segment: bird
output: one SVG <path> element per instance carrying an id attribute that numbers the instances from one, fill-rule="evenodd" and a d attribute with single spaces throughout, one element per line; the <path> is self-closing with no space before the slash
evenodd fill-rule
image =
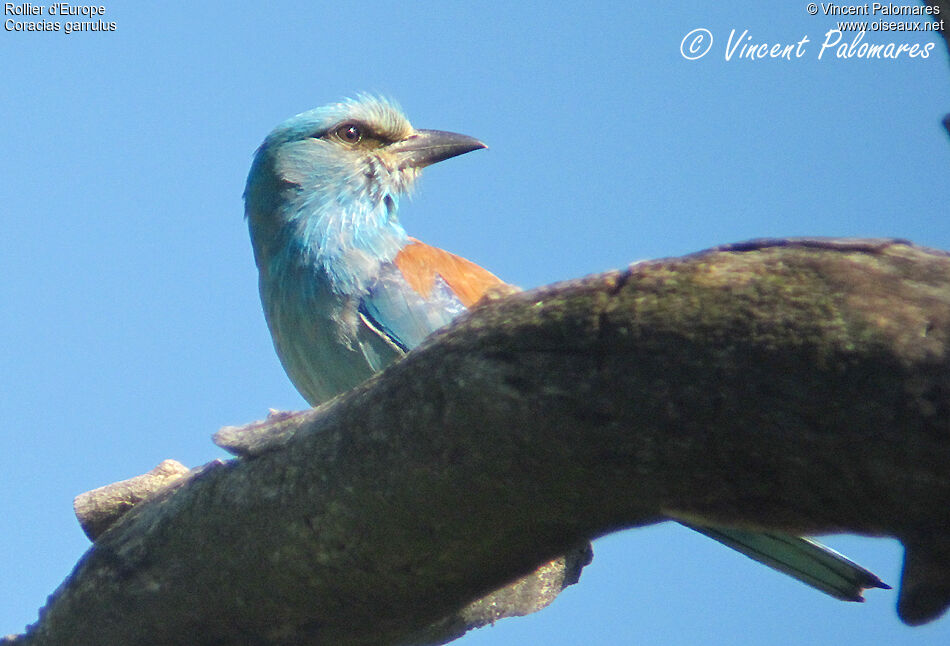
<path id="1" fill-rule="evenodd" d="M 357 385 L 415 348 L 429 335 L 472 307 L 486 292 L 507 287 L 504 281 L 467 259 L 409 237 L 398 218 L 399 207 L 426 166 L 486 147 L 479 139 L 457 133 L 414 128 L 396 103 L 378 96 L 362 94 L 292 116 L 270 131 L 254 155 L 244 191 L 245 213 L 258 272 L 261 302 L 276 352 L 293 385 L 313 407 Z M 683 525 L 840 600 L 862 601 L 864 588 L 889 588 L 876 575 L 813 539 L 772 531 L 757 531 L 718 526 L 696 518 L 673 518 Z"/>

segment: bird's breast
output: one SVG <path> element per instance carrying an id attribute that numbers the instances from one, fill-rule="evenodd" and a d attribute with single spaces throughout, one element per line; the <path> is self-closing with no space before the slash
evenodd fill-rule
<path id="1" fill-rule="evenodd" d="M 295 386 L 311 405 L 316 405 L 355 386 L 401 355 L 401 351 L 366 325 L 359 312 L 360 294 L 342 294 L 331 286 L 328 276 L 319 267 L 308 271 L 286 271 L 278 278 L 262 275 L 260 285 L 262 303 L 275 348 L 285 370 Z"/>

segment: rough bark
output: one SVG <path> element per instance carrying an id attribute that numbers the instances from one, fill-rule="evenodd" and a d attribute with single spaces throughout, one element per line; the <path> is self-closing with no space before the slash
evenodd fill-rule
<path id="1" fill-rule="evenodd" d="M 598 535 L 656 521 L 673 511 L 733 525 L 808 533 L 839 532 L 897 536 L 908 549 L 899 612 L 914 624 L 940 614 L 950 595 L 950 254 L 895 241 L 769 240 L 727 246 L 686 257 L 652 262 L 486 302 L 365 385 L 317 409 L 242 429 L 223 429 L 216 440 L 244 458 L 208 465 L 136 506 L 98 539 L 18 644 L 398 644 L 426 642 L 432 623 L 448 622 L 467 603 Z"/>
<path id="2" fill-rule="evenodd" d="M 165 460 L 148 473 L 120 482 L 115 483 L 86 492 L 76 497 L 74 501 L 74 511 L 85 534 L 93 541 L 132 508 L 158 491 L 190 473 L 189 469 L 175 460 Z"/>

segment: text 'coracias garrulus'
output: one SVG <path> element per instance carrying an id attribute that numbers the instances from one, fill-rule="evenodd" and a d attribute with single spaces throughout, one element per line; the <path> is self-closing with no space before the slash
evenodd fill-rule
<path id="1" fill-rule="evenodd" d="M 414 128 L 395 105 L 380 98 L 362 96 L 305 112 L 287 120 L 269 134 L 255 155 L 245 189 L 245 206 L 256 263 L 264 312 L 279 358 L 295 386 L 313 406 L 360 383 L 419 344 L 428 335 L 462 313 L 489 288 L 504 285 L 497 277 L 467 260 L 410 238 L 397 219 L 399 203 L 425 166 L 485 147 L 480 141 L 461 134 Z M 811 540 L 779 533 L 746 531 L 706 525 L 699 518 L 681 522 L 745 554 L 842 600 L 860 600 L 863 588 L 886 587 L 876 576 L 835 552 Z"/>

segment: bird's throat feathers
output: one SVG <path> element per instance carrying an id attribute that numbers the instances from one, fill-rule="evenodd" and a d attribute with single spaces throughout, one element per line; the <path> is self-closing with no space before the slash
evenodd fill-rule
<path id="1" fill-rule="evenodd" d="M 361 294 L 378 274 L 380 265 L 392 261 L 409 240 L 397 217 L 399 195 L 385 195 L 379 198 L 321 200 L 320 195 L 312 193 L 288 202 L 284 207 L 285 211 L 279 219 L 285 223 L 273 241 L 275 245 L 268 269 L 269 273 L 298 269 L 324 272 L 332 291 L 342 294 Z"/>
<path id="2" fill-rule="evenodd" d="M 333 292 L 350 295 L 362 293 L 378 273 L 381 264 L 392 261 L 409 240 L 397 217 L 400 195 L 407 193 L 416 175 L 399 173 L 396 178 L 375 159 L 367 159 L 359 168 L 342 160 L 326 159 L 309 151 L 294 151 L 294 144 L 285 144 L 279 156 L 268 156 L 266 151 L 259 151 L 247 190 L 246 214 L 249 221 L 256 260 L 263 279 L 281 281 L 290 275 L 322 273 Z"/>

